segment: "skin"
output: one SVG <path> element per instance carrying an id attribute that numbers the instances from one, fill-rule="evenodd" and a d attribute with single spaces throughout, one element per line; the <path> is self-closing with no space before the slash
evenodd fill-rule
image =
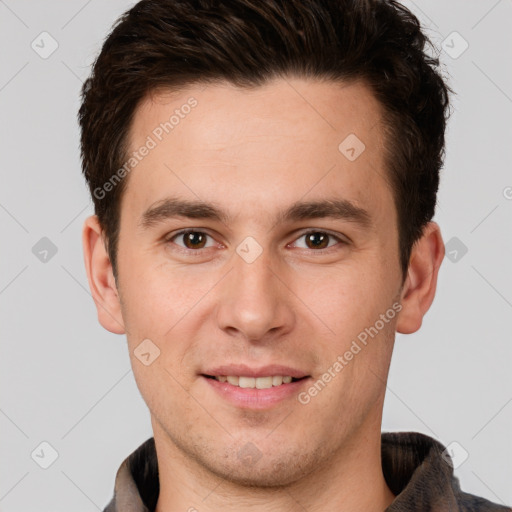
<path id="1" fill-rule="evenodd" d="M 382 475 L 380 450 L 382 410 L 395 333 L 416 332 L 433 300 L 444 248 L 439 226 L 431 221 L 414 247 L 404 285 L 399 265 L 397 219 L 392 193 L 386 181 L 380 105 L 364 83 L 342 84 L 283 77 L 250 91 L 227 84 L 194 85 L 175 93 L 156 92 L 139 105 L 129 134 L 132 151 L 141 146 L 156 127 L 193 96 L 199 104 L 131 171 L 121 206 L 117 283 L 102 240 L 103 234 L 95 215 L 85 221 L 83 239 L 87 272 L 100 323 L 109 331 L 127 336 L 135 380 L 150 410 L 160 473 L 160 493 L 157 510 L 233 510 L 383 511 L 394 499 Z M 218 395 L 200 374 L 205 368 L 231 363 L 259 367 L 276 362 L 303 370 L 311 377 L 301 390 L 309 389 L 365 329 L 396 303 L 402 308 L 307 405 L 301 404 L 295 395 L 262 410 L 234 406 Z M 281 222 L 276 215 L 298 201 L 343 198 L 368 211 L 372 224 L 367 228 L 347 219 L 321 218 Z M 148 208 L 169 196 L 213 203 L 231 216 L 229 223 L 208 219 L 168 218 L 142 229 L 141 217 Z M 353 132 L 367 147 L 355 161 L 349 161 L 337 148 Z M 147 367 L 136 358 L 133 351 L 146 338 L 160 348 L 160 356 Z M 260 257 L 248 264 L 235 250 L 250 235 L 262 249 Z M 207 235 L 204 248 L 186 245 L 184 237 L 169 238 L 183 228 L 193 228 Z M 334 234 L 322 249 L 308 242 L 304 234 L 309 230 Z M 241 457 L 250 442 L 257 448 L 259 459 L 251 462 Z"/>

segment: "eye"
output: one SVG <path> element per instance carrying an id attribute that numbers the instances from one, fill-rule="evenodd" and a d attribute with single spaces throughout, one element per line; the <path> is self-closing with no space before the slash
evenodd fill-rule
<path id="1" fill-rule="evenodd" d="M 188 229 L 190 230 L 184 230 L 177 233 L 168 238 L 166 242 L 171 242 L 185 249 L 190 250 L 194 250 L 203 249 L 214 246 L 214 242 L 207 246 L 207 240 L 209 237 L 212 241 L 214 239 L 205 232 Z M 175 240 L 181 241 L 183 243 L 179 243 Z"/>
<path id="2" fill-rule="evenodd" d="M 331 247 L 337 243 L 346 244 L 346 242 L 339 237 L 324 231 L 310 231 L 305 233 L 296 240 L 304 239 L 304 244 L 299 248 L 321 250 Z"/>

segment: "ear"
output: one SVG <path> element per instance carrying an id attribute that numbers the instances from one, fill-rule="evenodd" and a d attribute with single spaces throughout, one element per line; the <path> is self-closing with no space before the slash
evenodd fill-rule
<path id="1" fill-rule="evenodd" d="M 97 309 L 98 319 L 101 325 L 110 332 L 117 334 L 125 334 L 125 329 L 121 311 L 119 296 L 113 273 L 111 262 L 105 247 L 104 240 L 104 235 L 97 216 L 94 215 L 86 219 L 83 228 L 82 239 L 85 264 L 90 290 Z"/>
<path id="2" fill-rule="evenodd" d="M 401 292 L 401 300 L 402 308 L 397 319 L 396 330 L 404 334 L 410 334 L 417 331 L 422 326 L 422 320 L 432 303 L 435 295 L 438 273 L 445 254 L 445 249 L 439 226 L 434 222 L 429 222 L 424 229 L 422 237 L 414 244 L 409 262 L 408 273 Z"/>

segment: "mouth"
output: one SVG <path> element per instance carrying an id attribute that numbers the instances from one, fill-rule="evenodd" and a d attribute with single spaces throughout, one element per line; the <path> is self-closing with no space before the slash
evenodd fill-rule
<path id="1" fill-rule="evenodd" d="M 293 400 L 308 383 L 312 376 L 296 368 L 280 365 L 269 365 L 258 368 L 243 365 L 226 365 L 208 369 L 199 375 L 217 397 L 239 408 L 257 410 L 267 410 L 275 407 L 287 400 Z"/>
<path id="2" fill-rule="evenodd" d="M 233 386 L 246 389 L 268 389 L 285 385 L 300 381 L 308 378 L 308 376 L 298 377 L 293 377 L 289 375 L 273 375 L 257 377 L 225 375 L 210 375 L 202 374 L 203 377 L 215 380 L 221 383 L 227 383 Z"/>
<path id="3" fill-rule="evenodd" d="M 304 371 L 292 366 L 276 364 L 268 364 L 264 366 L 255 367 L 244 364 L 228 364 L 204 369 L 199 375 L 203 381 L 216 396 L 238 408 L 262 410 L 276 407 L 285 400 L 293 400 L 308 383 L 313 378 Z"/>

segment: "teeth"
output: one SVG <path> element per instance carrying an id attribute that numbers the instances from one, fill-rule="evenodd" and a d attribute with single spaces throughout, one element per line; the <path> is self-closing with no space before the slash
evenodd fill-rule
<path id="1" fill-rule="evenodd" d="M 256 380 L 255 378 L 247 377 L 239 377 L 238 380 L 239 380 L 238 385 L 239 387 L 244 388 L 254 388 L 256 385 Z"/>
<path id="2" fill-rule="evenodd" d="M 273 385 L 273 378 L 269 376 L 267 377 L 260 377 L 255 379 L 255 387 L 258 389 L 267 389 L 272 387 Z"/>
<path id="3" fill-rule="evenodd" d="M 213 377 L 220 382 L 227 382 L 232 385 L 244 388 L 268 389 L 274 386 L 278 386 L 292 382 L 292 376 L 270 376 L 254 378 L 255 377 L 233 376 L 217 376 Z"/>

